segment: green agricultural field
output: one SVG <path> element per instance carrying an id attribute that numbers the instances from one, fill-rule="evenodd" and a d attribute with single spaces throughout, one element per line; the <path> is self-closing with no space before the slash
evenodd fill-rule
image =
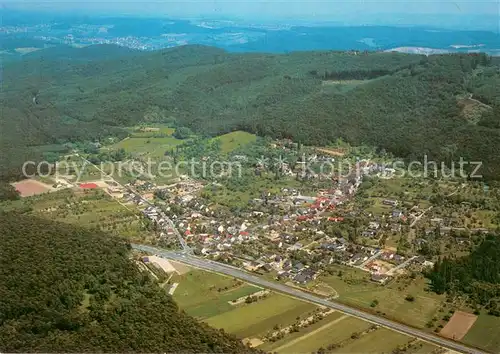
<path id="1" fill-rule="evenodd" d="M 235 131 L 230 133 L 222 135 L 218 137 L 214 138 L 220 141 L 221 145 L 221 153 L 228 153 L 240 147 L 256 141 L 257 138 L 256 135 L 252 134 L 242 131 Z"/>
<path id="2" fill-rule="evenodd" d="M 308 353 L 317 351 L 321 347 L 327 347 L 328 345 L 340 342 L 350 337 L 355 332 L 360 332 L 369 328 L 372 324 L 340 313 L 334 313 L 321 321 L 298 332 L 289 334 L 282 339 L 274 343 L 268 342 L 258 348 L 269 352 L 288 353 L 292 351 L 299 353 Z"/>
<path id="3" fill-rule="evenodd" d="M 260 290 L 260 289 L 254 286 L 248 285 L 238 280 L 213 273 L 196 270 L 193 270 L 185 274 L 177 276 L 170 281 L 174 282 L 178 282 L 179 284 L 174 294 L 174 298 L 181 308 L 191 315 L 203 319 L 221 314 L 232 310 L 236 307 L 228 302 L 250 295 Z"/>
<path id="4" fill-rule="evenodd" d="M 482 227 L 492 229 L 493 229 L 499 226 L 493 222 L 493 220 L 496 216 L 497 213 L 493 211 L 487 210 L 477 210 L 472 213 L 472 218 L 476 220 L 475 224 L 471 219 L 470 223 L 470 227 L 474 228 L 475 227 L 480 228 L 478 227 Z"/>
<path id="5" fill-rule="evenodd" d="M 396 280 L 385 286 L 374 283 L 368 280 L 369 275 L 365 272 L 345 267 L 338 267 L 343 273 L 342 278 L 336 275 L 328 276 L 319 278 L 319 280 L 333 287 L 339 294 L 339 300 L 358 307 L 380 312 L 388 317 L 407 323 L 420 328 L 425 328 L 426 323 L 434 317 L 445 297 L 424 290 L 427 286 L 427 280 L 421 277 L 414 280 Z M 413 295 L 417 299 L 411 303 L 404 298 L 409 294 Z M 370 306 L 373 300 L 378 300 L 378 305 L 373 308 Z"/>
<path id="6" fill-rule="evenodd" d="M 54 185 L 56 183 L 54 179 L 50 177 L 45 177 L 37 176 L 33 179 L 35 179 L 50 186 L 50 185 Z"/>
<path id="7" fill-rule="evenodd" d="M 64 176 L 69 178 L 67 179 L 71 182 L 81 183 L 95 180 L 99 180 L 103 178 L 103 173 L 99 170 L 92 164 L 82 159 L 81 157 L 74 155 L 62 160 L 57 163 L 57 174 L 60 176 Z M 68 177 L 73 176 L 73 179 Z"/>
<path id="8" fill-rule="evenodd" d="M 384 328 L 381 328 L 369 333 L 361 335 L 360 338 L 349 341 L 346 345 L 333 351 L 336 353 L 390 353 L 399 346 L 407 343 L 411 341 L 411 337 Z"/>
<path id="9" fill-rule="evenodd" d="M 439 192 L 445 195 L 454 191 L 459 188 L 458 184 L 451 182 L 430 182 L 422 179 L 396 178 L 388 179 L 380 179 L 369 182 L 372 185 L 365 192 L 372 205 L 366 210 L 376 215 L 387 214 L 391 212 L 393 208 L 382 203 L 384 199 L 395 199 L 411 205 L 418 205 L 420 209 L 426 209 L 431 205 L 428 199 L 429 196 Z"/>
<path id="10" fill-rule="evenodd" d="M 175 149 L 175 146 L 182 144 L 185 141 L 169 136 L 157 138 L 155 137 L 129 137 L 107 148 L 111 150 L 117 150 L 123 148 L 126 152 L 136 156 L 140 156 L 144 158 L 159 159 L 163 159 L 165 155 L 165 152 Z"/>
<path id="11" fill-rule="evenodd" d="M 139 126 L 126 129 L 131 132 L 131 137 L 144 138 L 153 137 L 157 137 L 161 135 L 166 135 L 170 136 L 174 133 L 175 129 L 170 127 L 166 125 L 158 124 L 151 124 L 153 125 Z"/>
<path id="12" fill-rule="evenodd" d="M 299 316 L 304 318 L 317 307 L 315 305 L 297 300 L 283 295 L 273 294 L 266 298 L 250 304 L 246 304 L 239 306 L 233 310 L 207 319 L 206 321 L 210 326 L 223 329 L 241 338 L 247 338 L 263 336 L 275 326 L 279 325 L 283 327 L 293 324 Z"/>
<path id="13" fill-rule="evenodd" d="M 285 178 L 278 180 L 274 179 L 273 175 L 269 174 L 264 176 L 261 178 L 255 178 L 243 188 L 239 188 L 238 190 L 233 190 L 223 187 L 218 188 L 215 192 L 213 192 L 207 189 L 207 196 L 212 202 L 229 207 L 238 207 L 243 208 L 248 207 L 250 200 L 254 198 L 260 198 L 263 191 L 267 191 L 271 193 L 278 193 L 283 188 L 298 188 L 302 185 L 294 178 Z"/>
<path id="14" fill-rule="evenodd" d="M 500 317 L 491 316 L 486 314 L 481 314 L 463 339 L 463 342 L 475 346 L 483 348 L 493 353 L 497 353 L 500 352 Z"/>
<path id="15" fill-rule="evenodd" d="M 407 354 L 426 354 L 433 353 L 433 351 L 437 349 L 437 347 L 429 343 L 420 341 L 418 341 L 415 343 L 409 348 L 406 351 Z"/>
<path id="16" fill-rule="evenodd" d="M 385 205 L 382 203 L 384 198 L 369 198 L 368 200 L 373 204 L 365 210 L 373 215 L 380 216 L 386 213 L 386 215 L 391 213 L 393 209 L 391 206 Z"/>
<path id="17" fill-rule="evenodd" d="M 9 203 L 5 202 L 0 205 L 0 209 L 13 211 L 17 210 L 21 210 L 29 212 L 37 216 L 67 223 L 97 228 L 136 240 L 142 240 L 150 236 L 150 232 L 146 230 L 145 225 L 139 212 L 134 206 L 126 207 L 122 205 L 101 190 L 74 191 L 70 189 L 66 189 L 52 193 L 29 197 Z"/>

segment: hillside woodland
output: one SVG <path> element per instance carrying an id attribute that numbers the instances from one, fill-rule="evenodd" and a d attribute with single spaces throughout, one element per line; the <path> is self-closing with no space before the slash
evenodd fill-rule
<path id="1" fill-rule="evenodd" d="M 172 352 L 187 353 L 256 352 L 242 345 L 240 340 L 198 322 L 181 311 L 169 295 L 136 266 L 129 258 L 129 248 L 123 241 L 95 230 L 91 230 L 22 215 L 0 214 L 0 352 Z"/>
<path id="2" fill-rule="evenodd" d="M 98 140 L 110 136 L 125 137 L 124 127 L 147 121 L 156 121 L 189 128 L 202 135 L 215 135 L 238 129 L 270 137 L 290 137 L 304 144 L 317 145 L 329 144 L 339 138 L 352 144 L 368 144 L 391 152 L 398 157 L 423 159 L 424 153 L 433 159 L 445 161 L 461 156 L 467 161 L 483 161 L 482 174 L 494 179 L 500 171 L 500 156 L 497 152 L 500 145 L 500 61 L 482 54 L 463 54 L 426 56 L 376 52 L 295 52 L 287 54 L 229 53 L 217 48 L 198 46 L 184 46 L 153 52 L 139 52 L 107 45 L 100 45 L 83 48 L 55 47 L 25 55 L 22 61 L 6 64 L 3 71 L 3 88 L 0 98 L 1 111 L 0 124 L 1 175 L 4 180 L 18 176 L 20 163 L 27 158 L 39 158 L 52 146 L 64 147 L 68 142 Z M 463 110 L 466 105 L 469 112 L 475 106 L 463 104 L 464 98 L 482 107 L 472 120 Z"/>
<path id="3" fill-rule="evenodd" d="M 469 296 L 473 303 L 478 306 L 484 306 L 491 315 L 500 316 L 500 240 L 497 235 L 489 235 L 467 256 L 456 258 L 444 258 L 435 263 L 433 268 L 427 275 L 431 281 L 432 289 L 438 293 L 463 294 Z"/>

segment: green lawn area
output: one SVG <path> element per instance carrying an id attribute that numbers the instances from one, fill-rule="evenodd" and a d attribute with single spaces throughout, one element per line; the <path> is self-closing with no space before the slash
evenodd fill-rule
<path id="1" fill-rule="evenodd" d="M 433 186 L 427 181 L 420 179 L 398 178 L 393 178 L 389 179 L 379 179 L 372 187 L 367 190 L 367 194 L 370 196 L 370 200 L 374 201 L 375 203 L 368 211 L 378 215 L 389 212 L 393 209 L 392 207 L 383 205 L 382 202 L 385 199 L 403 200 L 411 204 L 415 203 L 419 205 L 420 208 L 426 208 L 430 206 L 430 203 L 427 199 L 429 195 L 433 194 Z M 449 186 L 442 183 L 437 185 L 436 188 L 443 193 L 449 190 Z"/>
<path id="2" fill-rule="evenodd" d="M 264 335 L 276 325 L 287 326 L 293 324 L 298 316 L 305 318 L 312 311 L 317 307 L 315 305 L 297 300 L 283 295 L 273 294 L 266 298 L 250 304 L 245 304 L 237 307 L 231 311 L 212 317 L 206 320 L 209 325 L 216 328 L 222 328 L 240 338 L 257 337 Z"/>
<path id="3" fill-rule="evenodd" d="M 436 314 L 444 297 L 424 290 L 427 286 L 427 282 L 424 278 L 420 277 L 410 282 L 410 284 L 406 285 L 399 281 L 395 281 L 385 286 L 379 285 L 367 280 L 368 274 L 351 268 L 339 267 L 344 273 L 341 280 L 337 275 L 321 277 L 318 280 L 330 285 L 338 292 L 340 301 L 359 307 L 381 312 L 386 314 L 386 316 L 412 325 L 421 328 L 425 328 L 426 323 Z M 415 297 L 415 302 L 410 302 L 404 299 L 409 293 Z M 370 305 L 375 298 L 379 303 L 374 309 Z M 403 287 L 403 290 L 399 290 L 398 287 Z"/>
<path id="4" fill-rule="evenodd" d="M 75 156 L 71 156 L 71 157 L 62 161 L 58 162 L 57 167 L 57 174 L 62 175 L 71 175 L 75 177 L 69 180 L 72 182 L 81 183 L 94 180 L 99 180 L 103 178 L 103 173 L 96 168 L 93 164 L 85 162 L 81 157 Z"/>
<path id="5" fill-rule="evenodd" d="M 228 153 L 240 147 L 253 142 L 256 141 L 257 137 L 256 135 L 252 134 L 242 131 L 233 131 L 235 132 L 228 133 L 215 138 L 221 142 L 221 149 L 222 153 Z"/>
<path id="6" fill-rule="evenodd" d="M 47 177 L 35 176 L 37 177 L 33 178 L 43 183 L 47 184 L 51 186 L 55 184 L 55 180 L 53 178 Z"/>
<path id="7" fill-rule="evenodd" d="M 111 150 L 115 150 L 123 148 L 126 152 L 135 155 L 140 155 L 144 157 L 149 157 L 153 159 L 161 159 L 165 156 L 165 152 L 174 149 L 178 145 L 182 144 L 184 141 L 170 136 L 158 138 L 152 137 L 133 137 L 127 138 L 115 144 L 108 147 L 107 148 Z"/>
<path id="8" fill-rule="evenodd" d="M 389 214 L 391 213 L 393 209 L 391 206 L 385 205 L 382 203 L 384 199 L 385 198 L 369 198 L 369 200 L 373 202 L 373 205 L 366 209 L 366 211 L 374 215 L 379 216 L 383 215 L 384 214 Z"/>
<path id="9" fill-rule="evenodd" d="M 437 349 L 437 347 L 433 345 L 426 342 L 418 341 L 410 348 L 406 351 L 406 353 L 411 354 L 428 354 L 433 352 L 433 351 Z"/>
<path id="10" fill-rule="evenodd" d="M 279 341 L 272 343 L 266 343 L 258 348 L 269 352 L 288 353 L 292 352 L 301 353 L 308 353 L 317 351 L 321 347 L 326 347 L 331 344 L 340 342 L 350 337 L 352 333 L 362 331 L 368 329 L 372 324 L 352 317 L 346 317 L 341 313 L 334 313 L 323 320 L 305 329 L 301 329 L 300 332 L 289 334 Z"/>
<path id="11" fill-rule="evenodd" d="M 260 198 L 263 190 L 267 191 L 271 193 L 278 193 L 283 188 L 299 188 L 301 183 L 292 178 L 284 178 L 276 181 L 273 176 L 267 175 L 262 178 L 255 178 L 246 188 L 235 191 L 230 190 L 224 187 L 220 187 L 216 192 L 209 192 L 209 197 L 212 202 L 229 207 L 238 207 L 243 208 L 248 207 L 250 200 L 254 198 Z"/>
<path id="12" fill-rule="evenodd" d="M 496 353 L 500 352 L 500 317 L 491 316 L 486 314 L 481 314 L 463 339 L 463 342 L 475 346 L 483 348 L 491 352 Z"/>
<path id="13" fill-rule="evenodd" d="M 343 316 L 343 314 L 339 312 L 334 312 L 323 319 L 311 325 L 306 328 L 301 328 L 299 332 L 295 332 L 287 334 L 284 338 L 274 342 L 266 342 L 258 348 L 267 352 L 274 352 L 278 348 L 292 342 L 297 343 L 302 340 L 302 337 L 307 336 L 314 337 L 315 333 L 323 333 L 324 330 L 322 328 L 327 326 L 329 324 Z"/>
<path id="14" fill-rule="evenodd" d="M 21 199 L 13 203 L 3 204 L 6 210 L 20 210 L 30 208 L 32 214 L 40 217 L 63 222 L 80 225 L 87 227 L 96 227 L 112 233 L 118 234 L 133 239 L 139 239 L 150 234 L 144 227 L 141 220 L 137 218 L 139 211 L 131 206 L 129 210 L 123 206 L 102 191 L 98 190 L 79 191 L 75 193 L 71 189 L 67 189 L 51 193 Z"/>
<path id="15" fill-rule="evenodd" d="M 232 278 L 208 272 L 197 270 L 193 270 L 188 273 L 173 278 L 171 282 L 178 282 L 179 284 L 174 294 L 174 298 L 180 307 L 188 313 L 193 316 L 203 319 L 233 310 L 236 307 L 227 302 L 255 293 L 261 289 L 247 284 L 246 284 Z"/>
<path id="16" fill-rule="evenodd" d="M 129 128 L 126 130 L 130 131 L 132 137 L 146 137 L 144 138 L 160 135 L 171 135 L 174 133 L 175 129 L 163 124 L 150 124 L 152 125 L 147 125 L 139 127 L 139 126 Z"/>
<path id="17" fill-rule="evenodd" d="M 411 339 L 411 337 L 383 328 L 379 328 L 379 329 L 361 336 L 360 338 L 351 341 L 341 348 L 334 350 L 335 353 L 389 353 L 400 345 L 408 343 Z"/>
<path id="18" fill-rule="evenodd" d="M 389 179 L 380 179 L 378 184 L 372 189 L 369 191 L 372 193 L 379 196 L 394 196 L 398 194 L 408 192 L 407 188 L 404 187 L 405 179 L 399 178 L 393 178 Z"/>
<path id="19" fill-rule="evenodd" d="M 476 225 L 472 223 L 470 227 L 481 227 L 490 228 L 492 229 L 497 227 L 497 225 L 492 222 L 492 221 L 495 216 L 496 212 L 492 211 L 484 210 L 477 210 L 472 213 L 473 218 L 474 216 L 477 221 Z"/>

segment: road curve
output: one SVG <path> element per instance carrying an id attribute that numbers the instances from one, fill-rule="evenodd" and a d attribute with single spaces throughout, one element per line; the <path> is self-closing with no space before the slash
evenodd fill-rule
<path id="1" fill-rule="evenodd" d="M 245 272 L 238 268 L 217 262 L 197 257 L 181 252 L 164 250 L 146 245 L 132 244 L 132 248 L 138 250 L 148 252 L 169 259 L 177 261 L 205 270 L 217 272 L 241 279 L 259 286 L 277 291 L 291 296 L 300 299 L 331 308 L 347 314 L 425 341 L 445 348 L 464 353 L 479 354 L 487 354 L 487 352 L 472 348 L 462 344 L 400 323 L 381 317 L 335 302 L 324 299 L 294 288 L 278 283 L 268 281 L 249 273 Z"/>

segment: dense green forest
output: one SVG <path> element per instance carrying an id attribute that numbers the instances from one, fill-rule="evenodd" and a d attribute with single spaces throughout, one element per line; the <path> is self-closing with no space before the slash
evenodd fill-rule
<path id="1" fill-rule="evenodd" d="M 298 52 L 277 55 L 249 53 L 245 54 L 228 53 L 220 49 L 202 46 L 187 46 L 146 53 L 105 45 L 82 48 L 50 48 L 26 55 L 22 61 L 6 64 L 3 71 L 3 89 L 0 95 L 1 114 L 0 121 L 1 138 L 0 174 L 3 179 L 16 177 L 22 160 L 42 158 L 41 147 L 64 144 L 70 142 L 101 139 L 108 136 L 125 136 L 122 127 L 153 120 L 186 127 L 205 135 L 214 135 L 240 129 L 264 136 L 293 138 L 305 144 L 316 145 L 328 144 L 340 138 L 352 144 L 367 144 L 383 148 L 400 157 L 422 159 L 425 153 L 432 159 L 448 161 L 460 156 L 469 161 L 483 161 L 482 174 L 495 179 L 500 171 L 500 156 L 497 152 L 500 145 L 500 62 L 481 53 L 425 56 L 396 53 L 366 52 Z M 464 97 L 469 97 L 471 103 L 484 105 L 476 120 L 469 119 L 459 102 Z"/>
<path id="2" fill-rule="evenodd" d="M 5 352 L 221 352 L 253 352 L 237 339 L 197 321 L 180 311 L 166 291 L 153 282 L 146 273 L 141 273 L 129 257 L 129 249 L 123 241 L 95 230 L 90 230 L 23 215 L 0 214 L 0 351 Z"/>
<path id="3" fill-rule="evenodd" d="M 467 256 L 454 259 L 446 258 L 440 260 L 436 262 L 432 270 L 427 275 L 431 281 L 432 289 L 439 293 L 455 293 L 467 294 L 475 304 L 483 306 L 493 315 L 500 316 L 500 238 L 496 235 L 489 235 Z"/>

